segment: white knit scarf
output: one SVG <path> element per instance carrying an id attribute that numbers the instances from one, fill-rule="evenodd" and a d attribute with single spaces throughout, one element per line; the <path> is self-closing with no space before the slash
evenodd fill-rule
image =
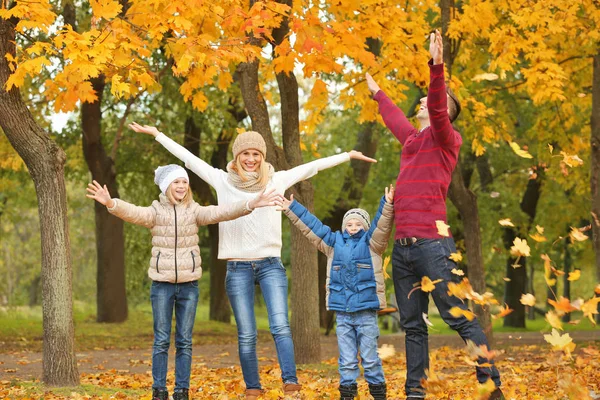
<path id="1" fill-rule="evenodd" d="M 249 192 L 259 192 L 263 190 L 266 186 L 266 184 L 259 184 L 259 174 L 256 172 L 250 172 L 244 171 L 247 178 L 250 178 L 245 181 L 243 181 L 238 173 L 232 168 L 233 164 L 233 161 L 231 161 L 227 164 L 228 178 L 228 182 L 230 183 L 238 189 L 242 191 Z M 267 163 L 268 167 L 269 175 L 269 179 L 267 182 L 271 179 L 275 171 L 273 167 L 270 163 Z"/>

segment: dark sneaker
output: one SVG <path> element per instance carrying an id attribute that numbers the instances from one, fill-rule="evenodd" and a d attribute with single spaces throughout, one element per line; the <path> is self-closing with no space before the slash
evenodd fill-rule
<path id="1" fill-rule="evenodd" d="M 188 391 L 188 389 L 180 389 L 182 390 L 178 390 L 173 393 L 173 400 L 189 400 Z"/>
<path id="2" fill-rule="evenodd" d="M 167 400 L 169 399 L 169 395 L 167 390 L 165 389 L 157 389 L 153 388 L 152 400 Z"/>
<path id="3" fill-rule="evenodd" d="M 356 383 L 355 383 L 351 385 L 341 385 L 339 386 L 340 396 L 340 400 L 354 400 L 358 393 L 358 388 Z"/>
<path id="4" fill-rule="evenodd" d="M 499 387 L 498 387 L 489 395 L 491 396 L 487 399 L 490 400 L 505 400 L 503 393 Z"/>
<path id="5" fill-rule="evenodd" d="M 371 394 L 374 400 L 386 400 L 387 398 L 387 393 L 386 382 L 379 384 L 370 384 L 368 385 L 370 394 Z"/>

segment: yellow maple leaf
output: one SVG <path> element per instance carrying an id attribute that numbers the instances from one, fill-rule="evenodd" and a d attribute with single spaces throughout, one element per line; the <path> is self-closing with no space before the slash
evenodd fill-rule
<path id="1" fill-rule="evenodd" d="M 468 319 L 467 320 L 471 321 L 475 318 L 475 314 L 469 310 L 465 310 L 459 307 L 452 307 L 449 312 L 453 317 L 458 318 L 462 316 L 463 316 Z"/>
<path id="2" fill-rule="evenodd" d="M 513 227 L 515 226 L 512 222 L 510 218 L 504 218 L 506 219 L 501 219 L 497 222 L 502 226 L 506 226 Z"/>
<path id="3" fill-rule="evenodd" d="M 538 233 L 533 233 L 535 234 L 529 234 L 529 235 L 534 241 L 539 242 L 544 242 L 548 239 L 546 237 Z"/>
<path id="4" fill-rule="evenodd" d="M 569 273 L 569 275 L 567 279 L 570 281 L 576 281 L 580 279 L 581 275 L 581 270 L 576 270 L 574 271 Z"/>
<path id="5" fill-rule="evenodd" d="M 543 235 L 544 231 L 544 228 L 538 225 L 536 225 L 536 232 L 537 230 L 538 234 Z"/>
<path id="6" fill-rule="evenodd" d="M 546 321 L 554 328 L 561 330 L 563 330 L 563 328 L 561 320 L 557 313 L 553 311 L 548 311 L 545 316 Z"/>
<path id="7" fill-rule="evenodd" d="M 584 241 L 588 239 L 588 236 L 584 234 L 581 230 L 577 228 L 571 227 L 571 231 L 569 234 L 569 235 L 573 241 Z"/>
<path id="8" fill-rule="evenodd" d="M 454 268 L 450 271 L 454 274 L 460 276 L 464 276 L 464 271 L 463 271 L 459 269 Z"/>
<path id="9" fill-rule="evenodd" d="M 561 335 L 557 330 L 553 328 L 551 334 L 544 335 L 545 341 L 551 344 L 555 350 L 561 350 L 565 351 L 565 353 L 569 354 L 575 349 L 575 345 L 572 341 L 572 339 L 568 333 Z"/>
<path id="10" fill-rule="evenodd" d="M 509 308 L 507 304 L 504 304 L 506 305 L 500 307 L 500 311 L 498 314 L 494 315 L 493 316 L 494 319 L 501 318 L 505 317 L 506 316 L 514 311 L 513 309 Z"/>
<path id="11" fill-rule="evenodd" d="M 572 306 L 572 305 L 569 299 L 563 296 L 560 296 L 558 301 L 553 300 L 548 298 L 547 302 L 553 306 L 556 310 L 559 316 L 561 316 L 565 314 L 565 313 L 569 313 L 576 310 L 576 308 Z"/>
<path id="12" fill-rule="evenodd" d="M 497 74 L 493 73 L 484 73 L 476 75 L 472 79 L 472 81 L 478 82 L 484 80 L 491 81 L 496 80 L 500 77 Z"/>
<path id="13" fill-rule="evenodd" d="M 435 284 L 436 284 L 442 281 L 442 279 L 438 279 L 433 281 L 428 277 L 424 276 L 421 281 L 421 285 L 420 287 L 423 292 L 430 292 L 434 290 L 435 288 Z"/>
<path id="14" fill-rule="evenodd" d="M 526 257 L 530 256 L 530 248 L 527 243 L 526 239 L 521 239 L 517 237 L 513 240 L 513 245 L 510 250 L 511 255 L 520 257 L 522 256 Z"/>
<path id="15" fill-rule="evenodd" d="M 450 226 L 445 223 L 446 222 L 439 220 L 437 220 L 435 221 L 438 233 L 441 236 L 448 237 L 449 235 L 449 228 Z"/>
<path id="16" fill-rule="evenodd" d="M 391 258 L 392 257 L 388 256 L 384 259 L 383 265 L 384 279 L 388 279 L 391 278 L 389 274 L 387 272 L 387 266 L 389 265 Z"/>
<path id="17" fill-rule="evenodd" d="M 121 83 L 121 78 L 120 76 L 115 74 L 112 78 L 111 83 L 111 92 L 115 97 L 119 98 L 126 94 L 130 94 L 130 88 L 129 84 L 122 82 Z"/>
<path id="18" fill-rule="evenodd" d="M 535 296 L 529 293 L 525 294 L 522 294 L 521 298 L 520 299 L 520 303 L 524 305 L 531 306 L 535 306 L 535 302 L 536 302 Z"/>
<path id="19" fill-rule="evenodd" d="M 559 152 L 563 157 L 563 162 L 570 167 L 575 167 L 583 165 L 583 160 L 576 155 L 570 155 L 563 151 Z"/>
<path id="20" fill-rule="evenodd" d="M 109 20 L 114 18 L 121 12 L 122 8 L 121 4 L 115 0 L 90 0 L 90 5 L 91 5 L 94 16 L 98 18 L 103 18 Z"/>
<path id="21" fill-rule="evenodd" d="M 462 255 L 460 251 L 456 251 L 458 252 L 452 253 L 450 254 L 449 258 L 457 263 L 463 260 L 463 259 Z"/>
<path id="22" fill-rule="evenodd" d="M 583 313 L 584 318 L 588 317 L 592 324 L 597 325 L 593 316 L 594 314 L 598 314 L 598 305 L 600 302 L 600 297 L 593 297 L 582 305 L 580 310 L 584 312 Z"/>
<path id="23" fill-rule="evenodd" d="M 533 158 L 533 156 L 525 150 L 521 149 L 521 147 L 515 142 L 509 142 L 509 144 L 512 150 L 520 157 L 529 159 Z"/>

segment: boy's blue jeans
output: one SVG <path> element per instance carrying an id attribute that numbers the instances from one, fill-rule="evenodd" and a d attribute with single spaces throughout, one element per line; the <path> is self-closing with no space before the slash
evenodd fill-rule
<path id="1" fill-rule="evenodd" d="M 227 265 L 226 288 L 227 294 L 233 310 L 238 330 L 238 347 L 241 366 L 245 383 L 247 389 L 261 389 L 256 351 L 257 335 L 256 319 L 254 310 L 255 284 L 260 286 L 267 308 L 270 331 L 275 342 L 278 359 L 282 374 L 283 383 L 298 383 L 296 372 L 294 349 L 288 315 L 288 283 L 285 268 L 278 257 L 270 257 L 264 259 L 249 261 L 228 261 Z"/>
<path id="2" fill-rule="evenodd" d="M 194 281 L 174 284 L 173 283 L 152 281 L 150 298 L 152 305 L 154 324 L 154 341 L 152 357 L 152 363 L 153 389 L 166 389 L 166 377 L 168 365 L 168 352 L 170 345 L 170 339 L 173 309 L 175 308 L 176 327 L 175 336 L 176 355 L 175 360 L 175 391 L 189 389 L 192 355 L 192 335 L 199 295 L 198 282 Z"/>
<path id="3" fill-rule="evenodd" d="M 466 341 L 471 340 L 477 345 L 488 345 L 487 339 L 476 319 L 469 321 L 465 317 L 455 318 L 449 312 L 452 307 L 467 309 L 467 305 L 455 296 L 448 295 L 448 282 L 462 280 L 450 271 L 457 266 L 448 256 L 456 251 L 453 238 L 443 238 L 441 239 L 421 239 L 409 246 L 401 246 L 396 240 L 393 250 L 392 258 L 395 293 L 400 313 L 400 322 L 406 333 L 405 337 L 407 366 L 406 395 L 414 397 L 425 397 L 425 392 L 420 380 L 426 377 L 426 371 L 429 367 L 428 330 L 422 315 L 428 313 L 429 293 L 417 290 L 407 296 L 425 275 L 432 280 L 442 279 L 430 293 L 444 321 Z M 492 378 L 497 387 L 501 385 L 499 372 L 493 365 L 494 361 L 480 358 L 478 364 L 491 363 L 492 367 L 476 367 L 477 379 L 481 384 Z"/>
<path id="4" fill-rule="evenodd" d="M 337 321 L 336 333 L 338 341 L 339 354 L 339 363 L 340 385 L 345 386 L 354 384 L 360 374 L 358 363 L 358 355 L 360 350 L 361 361 L 364 371 L 365 380 L 370 384 L 380 384 L 385 382 L 382 364 L 377 351 L 378 345 L 379 331 L 377 317 L 377 313 L 374 309 L 355 312 L 336 312 L 336 323 Z"/>

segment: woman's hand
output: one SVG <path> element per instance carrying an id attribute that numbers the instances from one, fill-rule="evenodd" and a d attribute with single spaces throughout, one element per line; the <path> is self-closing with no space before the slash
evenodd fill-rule
<path id="1" fill-rule="evenodd" d="M 363 152 L 361 152 L 353 150 L 349 152 L 348 153 L 351 159 L 355 159 L 373 163 L 377 163 L 377 160 L 366 156 L 361 153 Z"/>
<path id="2" fill-rule="evenodd" d="M 390 184 L 388 189 L 388 187 L 385 188 L 385 198 L 387 203 L 393 204 L 394 194 L 394 189 L 393 185 Z"/>
<path id="3" fill-rule="evenodd" d="M 284 197 L 277 193 L 274 188 L 273 188 L 268 191 L 267 192 L 265 188 L 258 196 L 248 202 L 248 208 L 252 210 L 256 208 L 264 207 L 269 206 L 274 206 Z"/>
<path id="4" fill-rule="evenodd" d="M 276 202 L 276 203 L 279 208 L 277 208 L 277 211 L 284 211 L 288 209 L 289 209 L 289 207 L 294 200 L 294 197 L 292 193 L 289 200 L 283 196 L 282 195 L 282 199 Z"/>
<path id="5" fill-rule="evenodd" d="M 129 126 L 130 128 L 136 132 L 147 134 L 152 136 L 155 137 L 160 133 L 158 129 L 155 127 L 147 125 L 142 126 L 135 122 L 132 122 Z"/>
<path id="6" fill-rule="evenodd" d="M 95 179 L 92 184 L 91 182 L 86 189 L 89 193 L 85 196 L 92 199 L 93 199 L 102 204 L 110 208 L 114 207 L 115 203 L 112 199 L 106 185 L 105 184 L 103 188 Z"/>

